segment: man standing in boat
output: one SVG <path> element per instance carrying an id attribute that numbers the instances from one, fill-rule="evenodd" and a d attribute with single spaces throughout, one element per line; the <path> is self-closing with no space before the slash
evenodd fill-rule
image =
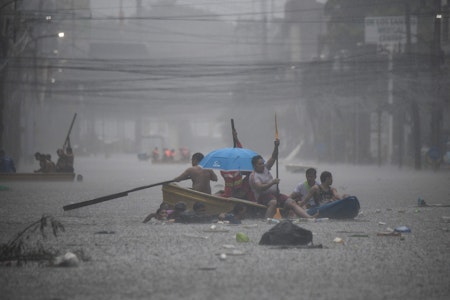
<path id="1" fill-rule="evenodd" d="M 180 175 L 173 180 L 178 182 L 183 180 L 190 179 L 192 180 L 192 189 L 204 193 L 211 194 L 211 190 L 210 181 L 218 181 L 217 175 L 216 175 L 213 170 L 208 169 L 204 169 L 197 164 L 203 159 L 204 155 L 198 152 L 193 154 L 191 160 L 192 166 L 187 169 Z"/>

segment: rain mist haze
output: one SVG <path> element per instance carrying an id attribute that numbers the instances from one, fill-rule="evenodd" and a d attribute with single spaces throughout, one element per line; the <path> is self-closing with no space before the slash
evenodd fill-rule
<path id="1" fill-rule="evenodd" d="M 70 0 L 64 1 L 14 1 L 15 6 L 5 0 L 1 10 L 3 39 L 10 41 L 2 59 L 2 147 L 19 162 L 30 162 L 35 151 L 54 153 L 64 142 L 72 117 L 78 115 L 70 138 L 77 155 L 110 155 L 114 153 L 149 153 L 155 146 L 177 149 L 184 146 L 205 153 L 213 149 L 232 145 L 230 118 L 234 120 L 242 145 L 265 155 L 270 153 L 275 135 L 275 114 L 281 141 L 280 150 L 283 157 L 288 155 L 300 144 L 300 150 L 294 159 L 350 163 L 407 165 L 418 169 L 427 165 L 426 152 L 435 147 L 445 159 L 449 137 L 448 48 L 448 14 L 437 26 L 432 13 L 448 10 L 447 1 L 425 4 L 421 1 L 413 1 L 407 6 L 397 1 L 387 8 L 385 1 L 375 1 L 370 5 L 357 5 L 345 0 L 321 1 L 206 1 L 132 1 Z M 371 18 L 385 18 L 395 21 L 403 17 L 402 33 L 382 36 L 381 31 L 370 31 Z M 64 37 L 57 38 L 58 32 L 64 32 Z"/>
<path id="2" fill-rule="evenodd" d="M 408 299 L 447 299 L 449 294 L 450 168 L 449 0 L 229 0 L 0 0 L 0 148 L 13 158 L 20 173 L 30 173 L 39 166 L 32 156 L 37 151 L 53 155 L 65 142 L 72 119 L 76 116 L 70 140 L 75 152 L 75 172 L 84 180 L 63 182 L 43 181 L 0 182 L 0 247 L 46 214 L 61 220 L 67 231 L 44 244 L 61 252 L 81 250 L 88 257 L 75 268 L 54 268 L 37 262 L 17 267 L 9 257 L 0 263 L 0 292 L 2 299 Z M 281 138 L 279 168 L 279 189 L 287 195 L 305 178 L 304 172 L 291 172 L 286 167 L 313 167 L 333 174 L 333 185 L 340 194 L 357 195 L 362 208 L 356 219 L 311 221 L 299 224 L 314 233 L 315 248 L 277 248 L 258 245 L 261 236 L 274 226 L 265 219 L 244 219 L 241 225 L 224 227 L 224 232 L 211 232 L 211 224 L 143 223 L 145 216 L 157 210 L 164 199 L 160 183 L 181 174 L 191 163 L 156 163 L 138 160 L 138 154 L 150 153 L 154 147 L 176 149 L 187 146 L 194 153 L 232 146 L 231 118 L 243 145 L 268 158 L 274 146 L 276 124 Z M 65 212 L 64 206 L 105 197 L 109 200 Z M 377 234 L 391 232 L 398 226 L 407 226 L 412 232 L 394 236 Z M 216 169 L 219 180 L 211 185 L 213 194 L 224 188 L 224 180 Z M 250 236 L 248 244 L 235 241 L 238 231 Z M 125 193 L 132 188 L 156 184 L 151 188 Z M 191 179 L 177 183 L 191 188 Z M 420 197 L 430 206 L 418 207 Z M 230 251 L 226 259 L 218 255 Z"/>

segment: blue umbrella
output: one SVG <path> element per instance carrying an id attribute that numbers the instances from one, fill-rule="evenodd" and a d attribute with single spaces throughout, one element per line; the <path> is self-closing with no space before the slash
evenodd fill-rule
<path id="1" fill-rule="evenodd" d="M 223 149 L 218 149 L 211 152 L 206 155 L 199 164 L 199 165 L 207 169 L 217 169 L 227 171 L 253 171 L 253 167 L 251 162 L 252 158 L 259 154 L 252 150 L 244 148 L 221 148 Z"/>

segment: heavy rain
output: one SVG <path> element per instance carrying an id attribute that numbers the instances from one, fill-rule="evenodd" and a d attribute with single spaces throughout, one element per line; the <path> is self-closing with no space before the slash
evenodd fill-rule
<path id="1" fill-rule="evenodd" d="M 4 151 L 0 160 L 0 292 L 5 299 L 298 299 L 446 299 L 450 293 L 449 285 L 450 183 L 450 4 L 448 0 L 363 0 L 242 0 L 238 1 L 148 0 L 0 0 L 0 150 Z M 306 169 L 316 168 L 318 184 L 323 171 L 329 171 L 340 201 L 354 195 L 360 206 L 350 218 L 340 218 L 324 210 L 313 216 L 307 203 L 301 205 L 313 218 L 299 217 L 277 198 L 278 214 L 249 213 L 236 224 L 216 218 L 216 211 L 230 214 L 233 202 L 179 194 L 169 195 L 173 186 L 189 191 L 195 184 L 195 174 L 176 183 L 168 183 L 191 167 L 191 154 L 237 146 L 234 129 L 241 145 L 261 155 L 267 164 L 275 157 L 270 173 L 278 180 L 277 193 L 292 197 L 295 187 L 306 180 Z M 187 201 L 189 211 L 200 198 L 215 217 L 211 222 L 186 223 L 155 218 L 142 222 L 167 201 L 172 212 L 175 202 Z M 312 232 L 312 242 L 300 245 L 260 245 L 263 235 L 280 224 L 290 223 Z M 73 170 L 46 171 L 34 154 L 50 154 L 52 162 L 60 161 L 56 149 L 73 149 Z M 211 167 L 218 180 L 210 182 L 212 195 L 221 195 L 228 185 L 219 167 Z"/>

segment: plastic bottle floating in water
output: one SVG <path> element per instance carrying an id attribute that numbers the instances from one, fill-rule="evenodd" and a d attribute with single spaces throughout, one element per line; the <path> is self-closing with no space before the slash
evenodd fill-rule
<path id="1" fill-rule="evenodd" d="M 267 218 L 267 223 L 272 224 L 276 224 L 280 223 L 280 220 L 272 218 Z"/>
<path id="2" fill-rule="evenodd" d="M 406 233 L 410 233 L 411 231 L 411 229 L 409 227 L 405 226 L 400 226 L 394 229 L 396 230 L 393 231 L 397 232 Z"/>

